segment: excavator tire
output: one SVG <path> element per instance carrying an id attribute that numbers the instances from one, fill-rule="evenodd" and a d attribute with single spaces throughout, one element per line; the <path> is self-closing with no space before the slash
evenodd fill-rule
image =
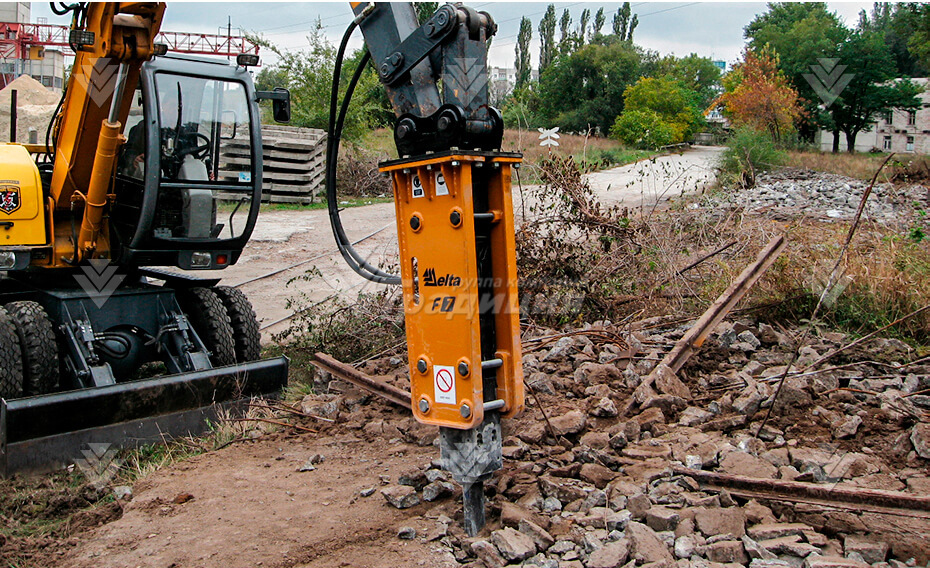
<path id="1" fill-rule="evenodd" d="M 260 331 L 256 315 L 252 306 L 245 294 L 236 288 L 225 286 L 218 286 L 213 289 L 222 302 L 230 319 L 234 337 L 236 358 L 239 363 L 257 360 L 260 358 Z"/>
<path id="2" fill-rule="evenodd" d="M 211 354 L 210 359 L 214 366 L 221 366 L 230 365 L 236 363 L 235 345 L 232 326 L 228 315 L 218 295 L 212 289 L 201 287 L 196 287 L 177 291 L 177 300 L 197 333 Z"/>
<path id="3" fill-rule="evenodd" d="M 20 345 L 13 321 L 5 309 L 0 306 L 0 361 L 4 361 L 0 368 L 0 398 L 9 399 L 20 397 L 23 393 L 23 369 Z"/>
<path id="4" fill-rule="evenodd" d="M 7 304 L 5 308 L 14 325 L 20 344 L 24 374 L 23 392 L 25 396 L 44 394 L 57 390 L 59 383 L 59 355 L 53 325 L 44 309 L 40 304 L 30 301 L 19 301 Z"/>

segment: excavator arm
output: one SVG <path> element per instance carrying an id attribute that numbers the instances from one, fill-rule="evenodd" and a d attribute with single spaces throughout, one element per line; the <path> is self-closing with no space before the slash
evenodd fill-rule
<path id="1" fill-rule="evenodd" d="M 354 22 L 363 32 L 372 63 L 397 115 L 394 137 L 400 159 L 381 163 L 381 171 L 391 177 L 394 191 L 407 336 L 412 409 L 417 421 L 440 426 L 442 464 L 464 488 L 465 531 L 474 536 L 485 523 L 483 482 L 502 466 L 501 419 L 517 415 L 524 406 L 511 182 L 511 172 L 522 161 L 519 154 L 500 152 L 504 127 L 499 111 L 488 104 L 487 41 L 497 31 L 491 15 L 456 4 L 446 4 L 420 26 L 411 3 L 353 3 Z M 363 263 L 341 236 L 338 213 L 331 214 L 339 247 L 358 273 L 382 283 L 396 280 Z M 330 171 L 334 170 L 339 137 L 338 128 L 331 132 Z M 332 193 L 330 203 L 339 203 Z"/>
<path id="2" fill-rule="evenodd" d="M 78 234 L 55 235 L 53 259 L 55 263 L 75 263 L 95 257 L 106 257 L 109 248 L 106 225 L 102 222 L 104 210 L 111 200 L 110 187 L 119 149 L 123 141 L 121 130 L 129 111 L 142 64 L 156 54 L 155 39 L 161 24 L 166 4 L 136 2 L 114 3 L 93 2 L 67 6 L 73 13 L 73 23 L 69 39 L 76 54 L 62 105 L 53 125 L 54 166 L 49 193 L 55 211 L 70 212 L 80 229 Z"/>

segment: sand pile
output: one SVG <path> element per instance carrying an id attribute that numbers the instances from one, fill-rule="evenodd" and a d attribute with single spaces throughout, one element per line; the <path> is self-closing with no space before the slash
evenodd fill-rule
<path id="1" fill-rule="evenodd" d="M 17 92 L 17 141 L 23 143 L 28 142 L 29 131 L 34 128 L 38 133 L 38 143 L 44 143 L 46 130 L 61 95 L 50 90 L 28 75 L 21 75 L 0 91 L 0 142 L 10 141 L 10 115 L 11 93 L 14 88 Z"/>

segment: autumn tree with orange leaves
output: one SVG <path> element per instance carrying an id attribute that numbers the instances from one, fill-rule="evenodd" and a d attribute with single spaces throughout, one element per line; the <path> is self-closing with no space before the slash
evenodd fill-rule
<path id="1" fill-rule="evenodd" d="M 723 78 L 724 92 L 717 101 L 724 106 L 724 113 L 736 127 L 748 127 L 754 130 L 769 133 L 774 141 L 779 142 L 795 128 L 795 122 L 803 113 L 797 93 L 783 73 L 778 69 L 779 59 L 774 51 L 767 47 L 757 51 L 745 50 L 743 61 L 735 65 L 732 71 Z"/>

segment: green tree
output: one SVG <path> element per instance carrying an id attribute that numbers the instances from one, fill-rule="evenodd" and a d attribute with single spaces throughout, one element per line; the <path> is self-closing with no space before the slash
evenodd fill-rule
<path id="1" fill-rule="evenodd" d="M 584 131 L 591 127 L 597 127 L 605 135 L 623 109 L 623 93 L 625 88 L 636 81 L 640 72 L 640 54 L 635 47 L 626 42 L 615 42 L 592 43 L 565 57 L 561 57 L 541 76 L 538 88 L 538 106 L 534 109 L 541 120 L 552 126 L 558 125 L 565 131 Z"/>
<path id="2" fill-rule="evenodd" d="M 601 31 L 605 23 L 606 19 L 603 7 L 599 8 L 594 17 L 592 33 L 592 38 L 597 36 L 601 34 Z"/>
<path id="3" fill-rule="evenodd" d="M 675 127 L 656 112 L 648 109 L 643 110 L 626 110 L 616 120 L 610 131 L 611 137 L 615 138 L 628 145 L 642 148 L 655 149 L 675 143 L 676 136 Z"/>
<path id="4" fill-rule="evenodd" d="M 756 17 L 745 29 L 745 36 L 749 41 L 750 51 L 758 52 L 768 45 L 778 54 L 780 68 L 799 95 L 805 110 L 804 117 L 798 125 L 798 132 L 802 139 L 812 141 L 815 133 L 822 124 L 820 106 L 821 102 L 812 85 L 804 78 L 804 74 L 811 74 L 811 65 L 819 65 L 819 59 L 837 57 L 841 46 L 846 40 L 849 33 L 834 12 L 829 12 L 825 3 L 801 3 L 782 2 L 768 4 L 768 11 Z"/>
<path id="5" fill-rule="evenodd" d="M 927 3 L 911 4 L 906 5 L 908 15 L 907 20 L 912 31 L 907 41 L 908 50 L 925 70 L 930 69 L 930 7 Z"/>
<path id="6" fill-rule="evenodd" d="M 540 76 L 550 66 L 554 59 L 555 55 L 555 36 L 556 18 L 554 5 L 550 4 L 539 24 L 538 28 L 541 43 L 540 54 L 539 70 Z"/>
<path id="7" fill-rule="evenodd" d="M 872 32 L 880 34 L 888 47 L 895 64 L 899 76 L 925 77 L 929 69 L 915 54 L 909 45 L 909 41 L 919 33 L 919 13 L 924 5 L 898 3 L 876 2 L 870 14 L 862 9 L 859 20 L 858 30 L 864 32 Z"/>
<path id="8" fill-rule="evenodd" d="M 625 40 L 630 19 L 631 11 L 631 7 L 629 2 L 624 2 L 618 9 L 616 14 L 614 15 L 612 25 L 613 31 L 613 35 L 618 36 L 621 40 Z"/>
<path id="9" fill-rule="evenodd" d="M 326 39 L 321 21 L 317 19 L 317 24 L 307 37 L 308 50 L 283 50 L 263 38 L 254 38 L 261 46 L 274 52 L 279 58 L 278 63 L 267 71 L 263 70 L 263 80 L 275 80 L 274 86 L 282 86 L 290 89 L 292 110 L 291 125 L 295 126 L 327 129 L 329 121 L 329 104 L 336 48 Z M 371 66 L 362 74 L 344 125 L 344 136 L 348 139 L 356 139 L 394 112 L 383 107 L 382 88 Z M 359 50 L 347 58 L 341 77 L 343 90 L 360 62 L 363 52 Z"/>
<path id="10" fill-rule="evenodd" d="M 515 64 L 516 74 L 515 89 L 522 89 L 529 81 L 531 77 L 531 63 L 530 44 L 532 36 L 532 25 L 529 18 L 523 17 L 521 21 L 517 39 Z"/>
<path id="11" fill-rule="evenodd" d="M 656 113 L 670 128 L 673 134 L 671 143 L 678 143 L 688 140 L 703 124 L 703 117 L 699 107 L 697 94 L 678 81 L 667 77 L 659 78 L 641 78 L 633 85 L 627 88 L 624 93 L 624 114 L 635 111 L 650 111 Z"/>
<path id="12" fill-rule="evenodd" d="M 677 80 L 687 88 L 696 93 L 698 98 L 698 107 L 702 109 L 707 108 L 718 95 L 720 88 L 721 71 L 710 58 L 701 57 L 693 53 L 680 59 L 672 55 L 667 56 L 658 61 L 653 76 L 659 77 L 666 76 Z"/>
<path id="13" fill-rule="evenodd" d="M 844 133 L 848 152 L 855 152 L 855 141 L 859 133 L 870 128 L 878 116 L 893 109 L 914 110 L 920 106 L 918 95 L 922 90 L 919 86 L 906 79 L 894 81 L 895 69 L 892 55 L 881 33 L 857 31 L 841 47 L 839 60 L 848 65 L 843 73 L 852 74 L 852 79 L 828 108 L 834 129 Z M 834 136 L 834 151 L 838 150 Z"/>
<path id="14" fill-rule="evenodd" d="M 571 30 L 572 20 L 570 13 L 567 8 L 562 13 L 559 24 L 560 30 L 560 38 L 558 46 L 558 51 L 560 55 L 563 55 L 571 52 L 574 44 L 574 38 Z"/>
<path id="15" fill-rule="evenodd" d="M 587 42 L 587 31 L 591 14 L 589 9 L 585 8 L 582 12 L 579 21 L 579 29 L 576 35 L 576 48 L 579 48 Z"/>

